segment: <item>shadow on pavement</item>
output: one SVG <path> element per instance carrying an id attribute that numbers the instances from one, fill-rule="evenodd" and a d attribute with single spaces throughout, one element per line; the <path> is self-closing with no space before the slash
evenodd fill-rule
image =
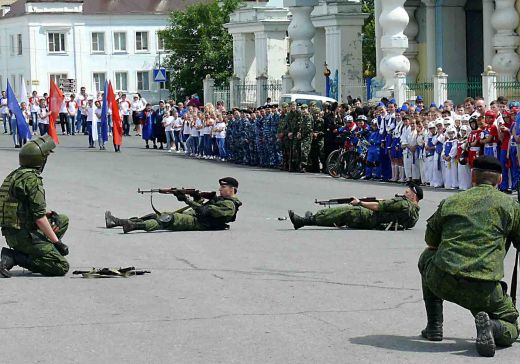
<path id="1" fill-rule="evenodd" d="M 366 335 L 368 336 L 356 337 L 348 340 L 353 344 L 362 345 L 391 350 L 407 352 L 432 352 L 430 353 L 450 352 L 456 355 L 463 355 L 471 357 L 478 357 L 473 341 L 455 338 L 444 338 L 444 342 L 431 342 L 423 339 L 417 336 L 380 335 Z"/>

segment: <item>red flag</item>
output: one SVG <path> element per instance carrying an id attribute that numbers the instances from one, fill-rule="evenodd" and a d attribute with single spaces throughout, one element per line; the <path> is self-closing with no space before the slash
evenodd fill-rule
<path id="1" fill-rule="evenodd" d="M 122 122 L 119 109 L 119 105 L 116 100 L 115 95 L 110 80 L 109 82 L 107 99 L 112 111 L 113 135 L 113 145 L 122 145 Z"/>
<path id="2" fill-rule="evenodd" d="M 55 142 L 57 144 L 59 144 L 59 140 L 57 135 L 55 123 L 59 116 L 59 112 L 61 108 L 62 104 L 64 100 L 64 96 L 63 94 L 55 82 L 52 80 L 50 81 L 49 104 L 50 117 L 49 124 L 49 134 Z"/>

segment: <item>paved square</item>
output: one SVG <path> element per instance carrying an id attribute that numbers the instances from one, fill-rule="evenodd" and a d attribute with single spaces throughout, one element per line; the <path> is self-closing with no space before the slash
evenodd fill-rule
<path id="1" fill-rule="evenodd" d="M 452 304 L 445 304 L 445 340 L 440 343 L 429 343 L 418 336 L 426 321 L 416 260 L 424 248 L 425 221 L 448 192 L 427 190 L 421 205 L 421 218 L 415 229 L 406 232 L 354 231 L 320 228 L 305 228 L 294 232 L 289 221 L 277 221 L 290 207 L 301 213 L 316 209 L 313 200 L 353 195 L 389 197 L 404 190 L 401 185 L 348 181 L 315 174 L 291 174 L 275 171 L 248 168 L 220 162 L 188 159 L 178 154 L 144 149 L 144 142 L 136 137 L 125 138 L 121 154 L 89 149 L 86 136 L 61 137 L 61 143 L 50 158 L 43 176 L 49 207 L 70 216 L 70 228 L 63 240 L 70 248 L 70 270 L 133 265 L 153 271 L 150 275 L 125 279 L 79 279 L 69 274 L 63 278 L 45 278 L 14 268 L 14 278 L 0 280 L 2 293 L 0 297 L 2 363 L 356 363 L 360 362 L 465 363 L 477 355 L 473 342 L 475 331 L 471 314 Z M 230 175 L 240 181 L 239 197 L 244 204 L 230 230 L 213 232 L 167 232 L 122 234 L 121 230 L 104 229 L 104 210 L 109 209 L 117 216 L 135 216 L 150 212 L 149 198 L 136 193 L 137 188 L 180 186 L 212 190 L 218 187 L 217 178 Z M 18 164 L 18 153 L 7 134 L 0 137 L 0 168 L 2 179 Z M 515 362 L 520 355 L 519 344 L 512 348 L 496 352 L 499 362 Z M 182 206 L 171 196 L 156 196 L 154 202 L 159 209 L 167 210 Z M 510 280 L 512 256 L 506 264 L 506 281 Z"/>

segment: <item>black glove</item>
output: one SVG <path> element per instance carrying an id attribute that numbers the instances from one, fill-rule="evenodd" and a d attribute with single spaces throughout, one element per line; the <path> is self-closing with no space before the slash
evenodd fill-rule
<path id="1" fill-rule="evenodd" d="M 69 249 L 67 245 L 65 244 L 60 240 L 56 243 L 54 243 L 54 245 L 55 247 L 62 256 L 67 256 L 69 253 Z"/>
<path id="2" fill-rule="evenodd" d="M 186 201 L 186 195 L 183 193 L 178 191 L 174 191 L 176 192 L 173 192 L 174 196 L 176 197 L 178 201 L 182 201 L 180 202 Z"/>

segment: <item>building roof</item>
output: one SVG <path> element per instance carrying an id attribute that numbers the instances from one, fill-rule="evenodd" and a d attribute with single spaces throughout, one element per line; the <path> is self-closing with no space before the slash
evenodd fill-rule
<path id="1" fill-rule="evenodd" d="M 3 17 L 14 17 L 21 16 L 26 14 L 25 8 L 26 3 L 83 3 L 83 15 L 94 15 L 98 14 L 113 15 L 144 14 L 166 14 L 174 10 L 182 10 L 191 5 L 205 0 L 84 0 L 60 0 L 56 1 L 48 0 L 18 0 L 12 4 L 9 12 Z M 71 13 L 63 13 L 69 15 Z M 38 13 L 40 16 L 42 13 Z"/>

